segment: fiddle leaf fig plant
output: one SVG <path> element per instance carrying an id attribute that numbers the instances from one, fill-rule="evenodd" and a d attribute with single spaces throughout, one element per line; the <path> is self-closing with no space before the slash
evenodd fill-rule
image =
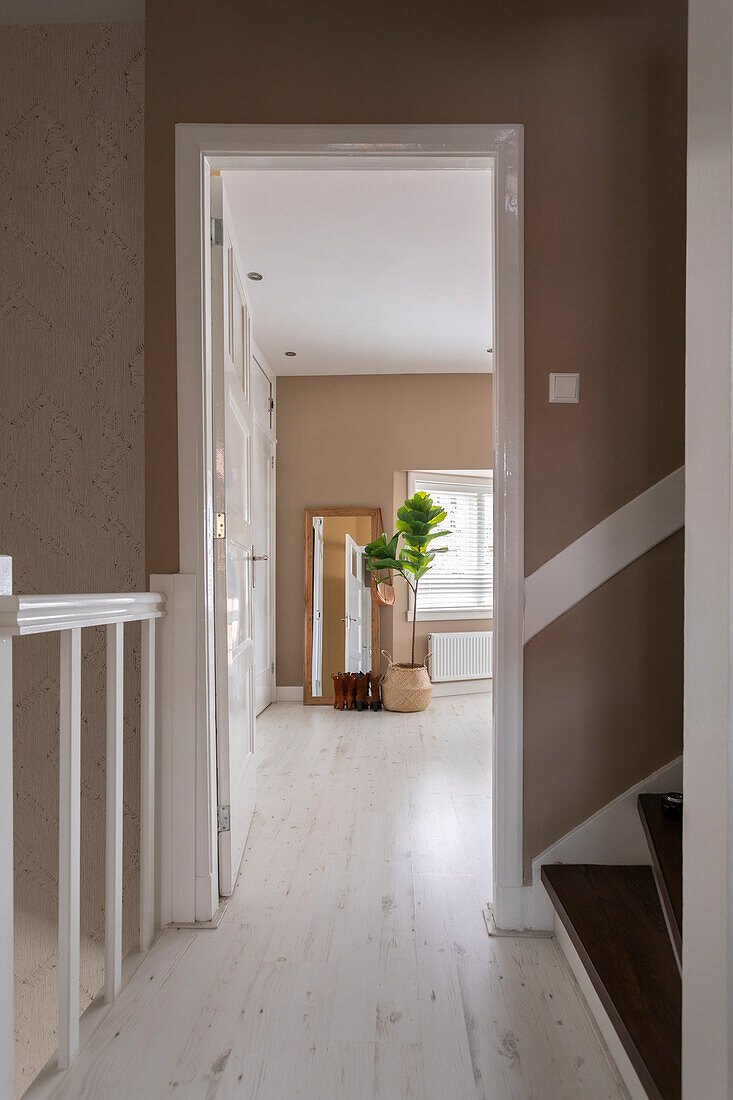
<path id="1" fill-rule="evenodd" d="M 435 505 L 431 497 L 424 492 L 417 492 L 398 509 L 396 521 L 397 533 L 388 541 L 385 532 L 364 548 L 368 569 L 373 572 L 384 570 L 400 575 L 407 583 L 413 592 L 412 642 L 411 667 L 415 668 L 415 636 L 418 588 L 419 582 L 431 567 L 436 555 L 447 551 L 448 547 L 430 548 L 430 544 L 436 539 L 450 534 L 449 529 L 435 530 L 448 514 L 443 509 Z M 405 545 L 399 546 L 400 538 Z"/>

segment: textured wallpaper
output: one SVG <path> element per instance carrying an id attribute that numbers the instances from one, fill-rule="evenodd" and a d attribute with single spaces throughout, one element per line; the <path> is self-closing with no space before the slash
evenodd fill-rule
<path id="1" fill-rule="evenodd" d="M 0 398 L 0 553 L 12 554 L 15 592 L 121 591 L 144 588 L 143 325 L 143 23 L 0 27 L 0 227 L 3 233 L 0 272 L 0 346 L 3 353 Z M 14 644 L 17 1092 L 21 1093 L 54 1050 L 57 1010 L 58 640 L 26 638 Z M 81 996 L 85 1008 L 103 981 L 105 749 L 105 635 L 97 629 L 83 632 Z M 126 627 L 125 732 L 124 932 L 126 947 L 137 938 L 139 641 L 137 628 Z"/>

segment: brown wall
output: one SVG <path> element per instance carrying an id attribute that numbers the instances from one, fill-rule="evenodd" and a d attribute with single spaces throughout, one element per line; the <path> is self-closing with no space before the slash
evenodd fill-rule
<path id="1" fill-rule="evenodd" d="M 361 6 L 287 0 L 241 6 L 225 0 L 148 0 L 146 133 L 147 559 L 151 571 L 177 570 L 175 302 L 174 289 L 174 126 L 176 122 L 261 123 L 522 123 L 525 128 L 525 305 L 526 573 L 534 570 L 585 531 L 683 462 L 683 402 L 686 68 L 686 5 L 684 0 L 557 0 L 520 0 L 510 5 L 491 0 L 376 2 Z M 582 371 L 580 406 L 548 406 L 548 371 Z M 526 674 L 528 769 L 541 734 L 533 701 L 544 693 L 531 653 Z M 554 839 L 534 823 L 549 818 L 536 804 L 526 804 L 527 833 L 541 844 Z M 580 635 L 568 641 L 568 660 L 581 667 L 585 659 Z M 542 796 L 548 805 L 568 800 L 563 787 L 547 783 Z M 634 691 L 662 696 L 667 687 L 636 680 Z M 611 667 L 601 664 L 592 675 L 612 683 Z M 627 752 L 624 730 L 614 732 L 616 752 Z M 615 793 L 611 783 L 594 788 L 601 801 Z M 677 733 L 654 756 L 671 757 Z M 603 714 L 590 708 L 586 720 L 604 725 Z M 560 725 L 568 701 L 554 700 Z M 567 809 L 578 821 L 585 811 L 579 802 Z M 681 599 L 679 590 L 669 589 L 667 600 Z"/>
<path id="2" fill-rule="evenodd" d="M 285 686 L 302 684 L 303 546 L 303 512 L 306 507 L 335 507 L 353 505 L 382 508 L 385 525 L 392 535 L 395 470 L 447 468 L 472 469 L 490 467 L 492 448 L 491 376 L 474 374 L 359 376 L 279 378 L 277 392 L 277 683 Z M 382 609 L 381 647 L 393 652 L 393 609 Z M 404 649 L 394 657 L 406 660 Z"/>
<path id="3" fill-rule="evenodd" d="M 683 532 L 678 532 L 617 575 L 531 640 L 525 649 L 525 703 L 524 774 L 525 822 L 524 850 L 528 860 L 633 784 L 682 752 Z M 558 792 L 562 797 L 547 798 L 547 791 Z"/>
<path id="4" fill-rule="evenodd" d="M 143 419 L 143 23 L 0 27 L 0 169 L 1 299 L 2 394 L 0 398 L 0 553 L 13 556 L 14 590 L 19 593 L 113 592 L 145 589 Z M 25 1091 L 57 1046 L 58 984 L 57 961 L 59 769 L 58 756 L 58 639 L 46 635 L 16 639 L 13 648 L 14 746 L 16 1095 Z M 105 634 L 100 628 L 82 631 L 81 874 L 80 999 L 84 1010 L 103 983 L 105 818 Z M 138 938 L 139 674 L 139 628 L 125 630 L 123 943 L 126 951 Z"/>

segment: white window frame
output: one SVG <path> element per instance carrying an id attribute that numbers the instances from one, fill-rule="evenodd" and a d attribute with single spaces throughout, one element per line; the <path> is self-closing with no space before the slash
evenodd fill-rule
<path id="1" fill-rule="evenodd" d="M 523 881 L 523 723 L 524 505 L 523 127 L 517 124 L 475 125 L 232 125 L 184 123 L 176 125 L 176 255 L 179 527 L 180 573 L 170 580 L 186 590 L 179 607 L 187 629 L 172 633 L 193 642 L 193 666 L 185 676 L 180 663 L 168 658 L 173 685 L 165 693 L 166 718 L 175 735 L 167 739 L 161 771 L 164 794 L 162 852 L 163 892 L 180 899 L 163 916 L 175 921 L 209 920 L 217 910 L 215 731 L 211 661 L 211 605 L 208 582 L 212 524 L 209 432 L 210 366 L 207 360 L 206 244 L 209 233 L 208 187 L 211 170 L 274 168 L 486 170 L 494 211 L 494 363 L 493 394 L 494 498 L 495 566 L 493 733 L 493 901 L 496 926 L 507 930 L 527 928 L 531 909 L 531 890 Z M 182 813 L 196 820 L 196 842 L 192 845 L 177 844 L 177 826 Z"/>
<path id="2" fill-rule="evenodd" d="M 488 481 L 491 485 L 493 495 L 493 472 L 481 477 L 462 474 L 438 473 L 414 470 L 407 473 L 408 498 L 414 496 L 417 481 L 429 481 L 437 485 L 443 484 L 453 486 L 460 484 L 468 488 L 485 487 Z M 449 609 L 421 611 L 419 607 L 416 618 L 418 622 L 494 620 L 494 603 L 488 610 L 453 610 Z M 414 605 L 414 593 L 408 586 L 408 608 L 405 615 L 407 621 L 412 622 Z"/>

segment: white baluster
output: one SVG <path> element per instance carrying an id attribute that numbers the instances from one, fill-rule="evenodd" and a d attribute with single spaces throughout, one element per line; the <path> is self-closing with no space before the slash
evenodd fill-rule
<path id="1" fill-rule="evenodd" d="M 13 898 L 14 875 L 13 854 L 13 768 L 12 635 L 0 631 L 0 811 L 2 818 L 0 831 L 0 1096 L 13 1097 L 14 1017 L 13 988 L 14 973 Z M 12 595 L 11 558 L 3 555 L 0 559 L 0 595 Z"/>
<path id="2" fill-rule="evenodd" d="M 140 828 L 140 947 L 144 952 L 151 946 L 154 933 L 154 836 L 155 814 L 154 798 L 155 760 L 155 620 L 151 619 L 142 622 L 141 697 L 141 738 L 140 761 L 141 803 Z"/>
<path id="3" fill-rule="evenodd" d="M 58 1065 L 62 1070 L 70 1065 L 78 1052 L 79 1040 L 80 856 L 80 726 L 81 704 L 81 629 L 77 627 L 60 631 L 60 790 L 59 813 L 59 919 L 58 928 L 59 950 L 59 1034 Z"/>
<path id="4" fill-rule="evenodd" d="M 118 995 L 121 985 L 122 935 L 122 849 L 123 827 L 123 666 L 124 628 L 121 622 L 107 625 L 107 720 L 106 743 L 106 883 L 105 906 L 105 1000 L 110 1003 Z"/>

